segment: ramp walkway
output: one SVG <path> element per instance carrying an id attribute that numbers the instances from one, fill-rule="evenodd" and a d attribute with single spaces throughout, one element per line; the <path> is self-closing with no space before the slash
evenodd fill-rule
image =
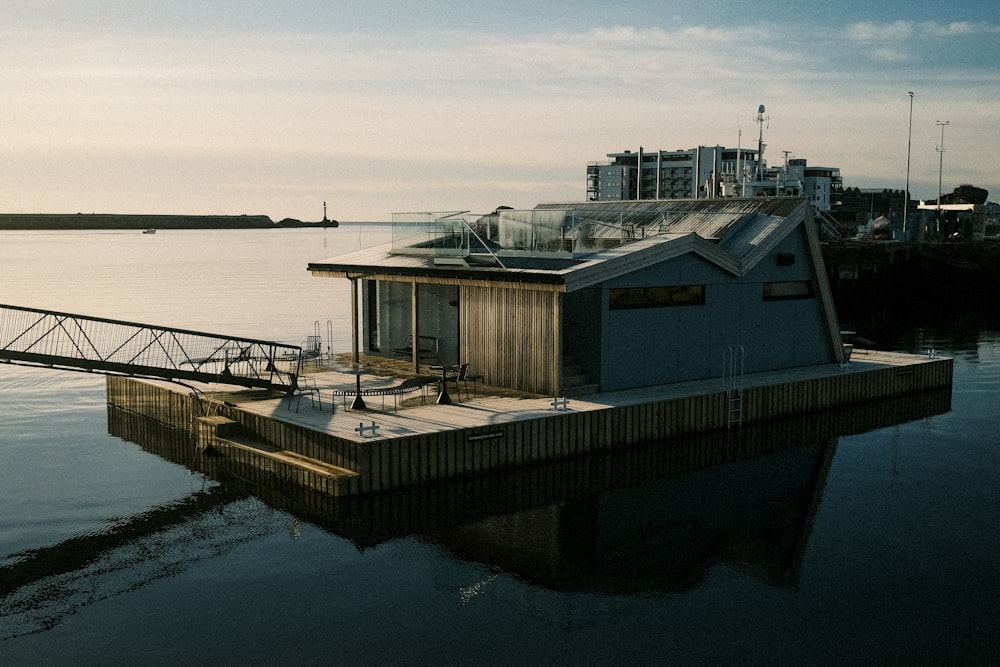
<path id="1" fill-rule="evenodd" d="M 225 384 L 290 392 L 296 390 L 302 355 L 300 346 L 108 319 L 0 304 L 0 362 L 119 375 Z"/>

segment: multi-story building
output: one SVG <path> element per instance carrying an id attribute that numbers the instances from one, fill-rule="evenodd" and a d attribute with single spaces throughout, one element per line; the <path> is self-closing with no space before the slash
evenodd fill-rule
<path id="1" fill-rule="evenodd" d="M 750 149 L 701 146 L 685 150 L 645 152 L 641 147 L 637 152 L 630 151 L 608 154 L 609 161 L 605 163 L 591 163 L 587 168 L 587 201 L 655 200 L 660 199 L 694 199 L 728 197 L 792 196 L 807 196 L 817 211 L 828 211 L 843 187 L 838 168 L 808 166 L 805 159 L 786 159 L 784 166 L 770 168 L 759 162 L 759 150 Z"/>
<path id="2" fill-rule="evenodd" d="M 610 162 L 589 164 L 587 170 L 587 200 L 592 201 L 607 201 L 709 198 L 734 195 L 733 191 L 742 182 L 751 180 L 757 168 L 757 150 L 699 146 L 694 149 L 646 152 L 640 147 L 638 152 L 627 151 L 609 154 Z"/>
<path id="3" fill-rule="evenodd" d="M 828 212 L 842 191 L 843 186 L 839 168 L 816 166 L 809 166 L 806 159 L 790 159 L 788 163 L 788 169 L 796 174 L 797 178 L 801 180 L 803 187 L 801 194 L 809 199 L 816 210 Z"/>

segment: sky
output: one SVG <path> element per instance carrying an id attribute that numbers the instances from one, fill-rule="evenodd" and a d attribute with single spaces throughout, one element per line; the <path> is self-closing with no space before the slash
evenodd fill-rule
<path id="1" fill-rule="evenodd" d="M 1000 18 L 993 1 L 851 0 L 821 4 L 781 0 L 699 2 L 664 0 L 577 1 L 343 2 L 336 0 L 4 0 L 0 5 L 0 213 L 260 214 L 311 221 L 324 215 L 343 221 L 385 221 L 395 212 L 466 210 L 484 214 L 501 205 L 528 209 L 538 203 L 586 199 L 586 166 L 619 151 L 757 145 L 757 106 L 765 105 L 764 139 L 768 164 L 781 164 L 785 155 L 840 170 L 846 187 L 903 189 L 908 169 L 912 196 L 932 200 L 964 183 L 986 188 L 992 201 L 1000 201 L 997 147 L 1000 118 Z"/>

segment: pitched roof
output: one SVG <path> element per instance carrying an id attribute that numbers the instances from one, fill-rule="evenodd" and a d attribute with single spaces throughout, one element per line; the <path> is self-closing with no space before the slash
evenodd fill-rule
<path id="1" fill-rule="evenodd" d="M 660 233 L 674 233 L 693 232 L 706 239 L 721 240 L 735 227 L 745 223 L 748 217 L 759 215 L 787 218 L 801 205 L 804 199 L 788 197 L 771 198 L 733 199 L 728 198 L 708 199 L 619 201 L 568 203 L 540 203 L 535 209 L 562 209 L 599 218 L 620 220 L 645 229 L 657 227 Z"/>
<path id="2" fill-rule="evenodd" d="M 392 252 L 391 243 L 308 264 L 309 270 L 321 275 L 362 276 L 375 278 L 416 277 L 430 282 L 476 280 L 546 284 L 573 291 L 683 255 L 692 253 L 735 275 L 743 275 L 762 259 L 793 229 L 805 220 L 810 208 L 805 198 L 774 198 L 675 200 L 541 204 L 533 210 L 572 213 L 579 231 L 581 222 L 593 221 L 591 234 L 611 239 L 627 227 L 635 240 L 626 239 L 620 245 L 570 257 L 566 253 L 549 257 L 513 252 L 502 256 L 503 265 L 470 265 L 463 261 L 444 265 L 436 264 L 432 255 L 411 255 Z"/>

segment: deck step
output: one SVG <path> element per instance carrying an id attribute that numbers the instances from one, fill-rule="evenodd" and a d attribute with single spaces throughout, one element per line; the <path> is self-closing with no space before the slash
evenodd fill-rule
<path id="1" fill-rule="evenodd" d="M 599 392 L 599 385 L 592 382 L 590 375 L 582 365 L 572 362 L 563 364 L 561 371 L 562 396 L 580 396 Z"/>
<path id="2" fill-rule="evenodd" d="M 581 396 L 600 392 L 599 384 L 578 384 L 580 385 L 563 386 L 563 397 L 568 397 Z"/>
<path id="3" fill-rule="evenodd" d="M 248 451 L 272 460 L 306 470 L 318 474 L 334 478 L 358 477 L 358 473 L 353 471 L 270 445 L 250 438 L 239 436 L 230 436 L 225 438 L 217 438 L 215 445 L 224 455 L 226 447 L 231 447 Z"/>
<path id="4" fill-rule="evenodd" d="M 583 373 L 568 375 L 564 373 L 562 377 L 562 383 L 564 387 L 579 385 L 591 384 L 589 374 Z"/>

